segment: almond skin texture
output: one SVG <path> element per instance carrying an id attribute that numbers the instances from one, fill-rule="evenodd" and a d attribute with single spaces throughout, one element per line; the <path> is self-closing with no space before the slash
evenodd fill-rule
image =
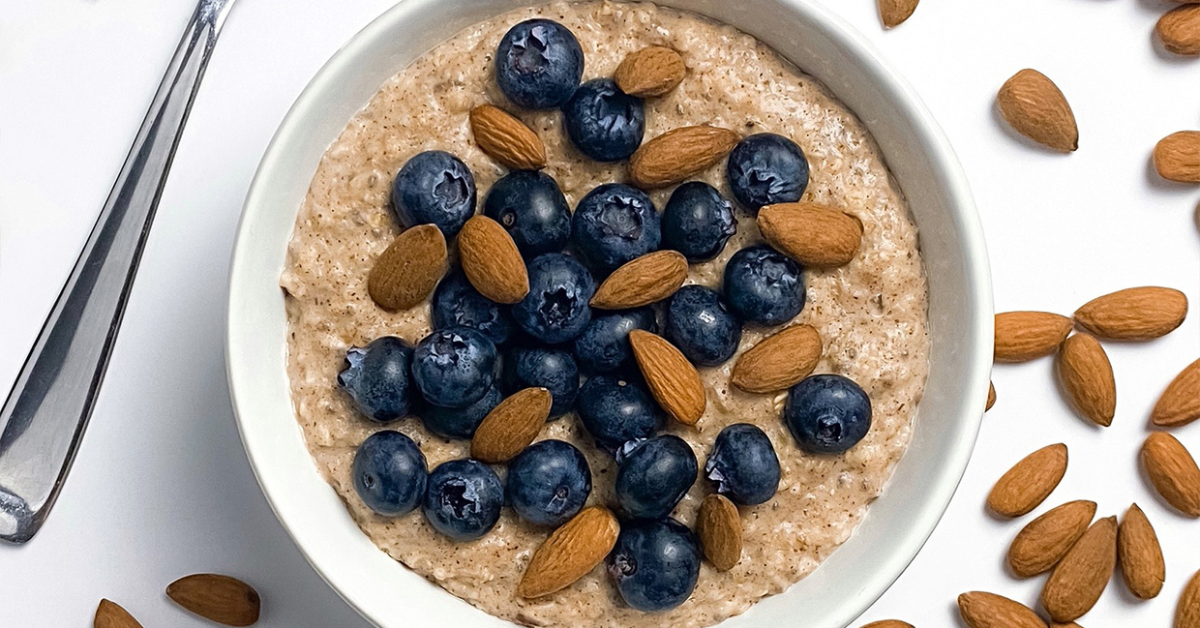
<path id="1" fill-rule="evenodd" d="M 1200 517 L 1200 469 L 1189 452 L 1175 437 L 1163 432 L 1151 433 L 1144 444 L 1141 453 L 1142 463 L 1152 484 L 1163 499 L 1180 511 L 1192 517 Z"/>
<path id="2" fill-rule="evenodd" d="M 1151 414 L 1152 423 L 1159 426 L 1172 427 L 1186 425 L 1200 418 L 1200 358 L 1190 364 L 1172 380 L 1157 402 Z"/>
<path id="3" fill-rule="evenodd" d="M 1064 476 L 1068 462 L 1068 448 L 1062 444 L 1055 444 L 1037 450 L 1016 464 L 999 479 L 987 498 L 987 505 L 994 512 L 1005 517 L 1017 517 L 1029 513 L 1047 498 Z"/>
<path id="4" fill-rule="evenodd" d="M 804 379 L 814 370 L 822 354 L 822 342 L 817 330 L 809 325 L 797 324 L 786 328 L 762 340 L 739 357 L 732 371 L 731 382 L 743 391 L 754 393 L 765 393 L 784 390 Z"/>
<path id="5" fill-rule="evenodd" d="M 1126 513 L 1118 528 L 1118 556 L 1126 586 L 1133 595 L 1141 599 L 1152 599 L 1160 593 L 1165 579 L 1165 563 L 1160 544 L 1153 526 L 1139 507 L 1134 503 Z"/>
<path id="6" fill-rule="evenodd" d="M 742 528 L 739 513 L 735 505 L 727 498 L 718 494 L 710 494 L 702 502 L 696 522 L 696 529 L 705 555 L 718 571 L 727 571 L 733 568 L 740 560 L 742 548 Z"/>
<path id="7" fill-rule="evenodd" d="M 238 627 L 250 626 L 258 620 L 261 605 L 259 595 L 252 587 L 232 577 L 214 574 L 196 574 L 179 579 L 168 586 L 166 592 L 169 597 L 183 608 L 197 615 L 221 624 Z"/>
<path id="8" fill-rule="evenodd" d="M 388 310 L 404 310 L 418 305 L 428 297 L 446 272 L 447 260 L 446 241 L 441 231 L 435 225 L 427 224 L 413 227 L 401 233 L 377 259 L 368 276 L 368 293 L 379 306 Z"/>
<path id="9" fill-rule="evenodd" d="M 688 266 L 686 258 L 677 251 L 663 250 L 643 255 L 619 267 L 601 283 L 590 302 L 591 307 L 607 310 L 629 309 L 644 306 L 666 299 L 676 292 L 687 278 Z"/>
<path id="10" fill-rule="evenodd" d="M 1053 354 L 1070 332 L 1073 325 L 1071 319 L 1060 315 L 1045 312 L 1029 311 L 1015 311 L 997 314 L 995 318 L 995 338 L 994 353 L 996 362 L 1013 363 L 1025 362 L 1041 357 Z"/>
<path id="11" fill-rule="evenodd" d="M 644 98 L 664 95 L 680 84 L 685 77 L 686 69 L 683 58 L 674 50 L 660 46 L 650 46 L 630 54 L 623 60 L 614 73 L 614 79 L 618 87 L 627 94 Z"/>
<path id="12" fill-rule="evenodd" d="M 881 19 L 885 27 L 890 28 L 897 26 L 907 20 L 917 8 L 918 0 L 878 0 L 878 7 Z"/>
<path id="13" fill-rule="evenodd" d="M 486 463 L 503 463 L 511 459 L 531 444 L 541 430 L 549 415 L 553 399 L 549 391 L 544 388 L 528 388 L 517 392 L 500 402 L 479 425 L 471 441 L 471 456 Z"/>
<path id="14" fill-rule="evenodd" d="M 708 126 L 693 126 L 674 129 L 642 144 L 630 158 L 630 173 L 632 181 L 636 186 L 645 189 L 661 187 L 681 182 L 717 163 L 729 153 L 740 140 L 740 136 L 731 130 Z"/>
<path id="15" fill-rule="evenodd" d="M 1062 344 L 1056 364 L 1058 376 L 1071 403 L 1078 413 L 1099 425 L 1108 427 L 1115 416 L 1116 396 L 1116 386 L 1111 364 L 1103 348 L 1095 338 L 1085 333 L 1078 333 L 1073 335 Z"/>
<path id="16" fill-rule="evenodd" d="M 1189 581 L 1181 595 L 1176 611 L 1174 628 L 1200 628 L 1200 572 L 1197 572 Z"/>
<path id="17" fill-rule="evenodd" d="M 653 397 L 672 418 L 687 425 L 695 425 L 706 409 L 706 392 L 702 381 L 696 369 L 677 348 L 658 335 L 635 329 L 628 334 L 635 359 Z"/>
<path id="18" fill-rule="evenodd" d="M 1027 578 L 1046 572 L 1055 566 L 1087 530 L 1095 514 L 1096 506 L 1094 502 L 1081 500 L 1067 503 L 1048 511 L 1031 522 L 1017 534 L 1009 548 L 1008 563 L 1013 573 L 1018 577 Z"/>
<path id="19" fill-rule="evenodd" d="M 1015 130 L 1032 140 L 1059 152 L 1072 152 L 1078 149 L 1078 131 L 1072 110 L 1059 88 L 1048 77 L 1035 70 L 1025 68 L 1006 81 L 999 91 L 997 101 L 1002 115 Z"/>
<path id="20" fill-rule="evenodd" d="M 1117 549 L 1117 517 L 1108 517 L 1095 522 L 1057 565 L 1044 586 L 1041 597 L 1042 604 L 1054 621 L 1069 622 L 1079 618 L 1092 608 L 1101 596 L 1115 569 Z"/>
<path id="21" fill-rule="evenodd" d="M 1200 131 L 1180 131 L 1163 138 L 1156 146 L 1153 153 L 1153 160 L 1156 170 L 1161 177 L 1168 180 L 1184 183 L 1200 183 Z"/>
<path id="22" fill-rule="evenodd" d="M 1100 338 L 1112 340 L 1141 341 L 1154 339 L 1166 335 L 1181 325 L 1187 314 L 1188 304 L 1186 296 L 1178 290 L 1161 287 L 1139 287 L 1122 290 L 1099 297 L 1087 303 L 1076 311 L 1075 319 L 1079 326 Z"/>
<path id="23" fill-rule="evenodd" d="M 475 215 L 466 222 L 458 236 L 459 251 L 463 270 L 468 280 L 484 297 L 501 304 L 513 304 L 522 300 L 529 290 L 529 281 L 525 263 L 510 234 L 497 221 L 482 215 Z"/>
<path id="24" fill-rule="evenodd" d="M 860 628 L 914 628 L 912 625 L 906 622 L 898 620 L 881 620 L 863 626 Z"/>
<path id="25" fill-rule="evenodd" d="M 1200 5 L 1192 4 L 1179 7 L 1168 12 L 1160 18 L 1156 25 L 1156 31 L 1165 49 L 1176 54 L 1188 56 L 1200 55 Z"/>
<path id="26" fill-rule="evenodd" d="M 839 210 L 807 202 L 772 204 L 761 208 L 757 217 L 757 224 L 765 240 L 774 248 L 804 265 L 816 268 L 835 268 L 849 263 L 859 252 L 864 228 L 858 219 Z"/>
<path id="27" fill-rule="evenodd" d="M 1046 623 L 1031 609 L 1013 600 L 991 593 L 975 591 L 962 594 L 958 597 L 958 606 L 962 618 L 969 628 L 1047 628 Z"/>
<path id="28" fill-rule="evenodd" d="M 990 382 L 989 385 L 989 390 L 988 394 L 985 408 L 985 412 L 990 410 L 994 405 L 996 401 L 996 393 L 995 389 L 994 384 Z"/>
<path id="29" fill-rule="evenodd" d="M 95 613 L 93 621 L 93 628 L 143 628 L 141 624 L 121 606 L 106 599 L 102 599 L 99 604 Z"/>
<path id="30" fill-rule="evenodd" d="M 514 116 L 499 108 L 491 105 L 481 105 L 472 109 L 469 115 L 470 125 L 476 142 L 482 151 L 504 166 L 514 170 L 536 170 L 545 167 L 547 162 L 545 146 L 535 132 Z"/>
<path id="31" fill-rule="evenodd" d="M 524 598 L 535 598 L 558 591 L 570 585 L 588 573 L 605 558 L 615 545 L 620 530 L 616 517 L 606 508 L 593 506 L 586 508 L 569 521 L 554 531 L 534 553 L 517 588 L 517 595 Z"/>

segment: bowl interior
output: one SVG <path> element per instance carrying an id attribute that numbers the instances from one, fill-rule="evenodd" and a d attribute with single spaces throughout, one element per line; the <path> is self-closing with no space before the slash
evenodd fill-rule
<path id="1" fill-rule="evenodd" d="M 660 4 L 691 10 L 750 32 L 824 84 L 868 125 L 911 206 L 918 226 L 930 286 L 931 372 L 908 454 L 856 533 L 815 572 L 782 595 L 766 599 L 742 616 L 728 620 L 728 627 L 780 625 L 803 613 L 807 628 L 841 628 L 869 606 L 907 566 L 936 525 L 964 471 L 977 432 L 991 364 L 992 312 L 986 252 L 968 188 L 952 150 L 916 96 L 847 25 L 821 8 L 799 0 L 660 0 Z M 236 415 L 248 455 L 269 502 L 304 554 L 331 586 L 370 621 L 384 628 L 418 625 L 497 627 L 510 625 L 450 596 L 379 551 L 357 528 L 337 496 L 318 474 L 293 415 L 286 372 L 286 314 L 279 284 L 294 220 L 323 151 L 385 80 L 430 48 L 466 26 L 538 0 L 404 0 L 367 27 L 326 64 L 298 99 L 268 148 L 247 198 L 233 258 L 227 341 L 228 372 Z"/>

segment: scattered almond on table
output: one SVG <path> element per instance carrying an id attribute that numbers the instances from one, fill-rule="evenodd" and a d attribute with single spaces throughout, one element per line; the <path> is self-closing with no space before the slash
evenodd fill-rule
<path id="1" fill-rule="evenodd" d="M 1200 55 L 1200 4 L 1185 4 L 1169 11 L 1158 20 L 1155 30 L 1164 48 L 1168 51 L 1179 55 L 1190 56 Z"/>
<path id="2" fill-rule="evenodd" d="M 961 617 L 969 628 L 1046 628 L 1046 623 L 1032 610 L 1023 604 L 1002 596 L 985 592 L 974 591 L 962 594 L 958 598 L 958 605 Z"/>
<path id="3" fill-rule="evenodd" d="M 1096 502 L 1078 500 L 1061 505 L 1036 518 L 1020 531 L 1011 544 L 1008 555 L 1008 564 L 1015 576 L 1027 578 L 1049 571 L 1061 560 L 1089 528 L 1096 511 Z"/>
<path id="4" fill-rule="evenodd" d="M 1148 437 L 1143 446 L 1141 456 L 1147 475 L 1152 485 L 1163 499 L 1176 509 L 1192 517 L 1200 517 L 1200 469 L 1187 449 L 1173 436 L 1164 432 L 1155 432 Z"/>
<path id="5" fill-rule="evenodd" d="M 1043 448 L 1029 455 L 1017 463 L 998 480 L 987 499 L 987 504 L 992 511 L 1006 517 L 1017 517 L 1031 512 L 1051 494 L 1065 475 L 1068 463 L 1068 450 L 1064 444 L 1055 444 Z"/>
<path id="6" fill-rule="evenodd" d="M 1131 594 L 1140 599 L 1150 599 L 1159 595 L 1165 580 L 1165 562 L 1156 532 L 1147 517 L 1137 505 L 1133 504 L 1126 512 L 1118 527 L 1118 555 L 1124 581 Z"/>
<path id="7" fill-rule="evenodd" d="M 1042 605 L 1056 622 L 1070 622 L 1084 615 L 1096 604 L 1114 573 L 1117 550 L 1117 517 L 1108 517 L 1096 521 L 1054 568 L 1043 589 L 1041 596 Z"/>
<path id="8" fill-rule="evenodd" d="M 1153 163 L 1158 174 L 1165 179 L 1182 183 L 1200 183 L 1200 131 L 1180 131 L 1167 136 L 1158 142 L 1153 152 Z"/>
<path id="9" fill-rule="evenodd" d="M 137 620 L 121 606 L 106 599 L 102 599 L 96 610 L 93 621 L 93 628 L 144 628 Z"/>
<path id="10" fill-rule="evenodd" d="M 994 350 L 996 362 L 1013 363 L 1025 362 L 1053 354 L 1072 331 L 1073 323 L 1070 318 L 1056 314 L 1034 311 L 1003 312 L 995 316 Z"/>
<path id="11" fill-rule="evenodd" d="M 1079 132 L 1073 112 L 1065 97 L 1055 83 L 1043 74 L 1034 69 L 1023 69 L 1005 82 L 998 93 L 997 102 L 1002 115 L 1012 128 L 1026 137 L 1053 150 L 1061 152 L 1072 152 L 1078 149 Z"/>
<path id="12" fill-rule="evenodd" d="M 919 0 L 878 0 L 878 8 L 883 25 L 888 28 L 892 28 L 906 21 L 914 12 L 918 6 Z"/>
<path id="13" fill-rule="evenodd" d="M 1116 384 L 1111 364 L 1102 346 L 1093 336 L 1085 333 L 1075 333 L 1061 345 L 1056 365 L 1058 377 L 1071 404 L 1080 415 L 1103 427 L 1110 426 L 1115 415 L 1116 403 Z"/>
<path id="14" fill-rule="evenodd" d="M 1200 418 L 1200 358 L 1190 364 L 1173 379 L 1162 394 L 1151 413 L 1152 422 L 1159 427 L 1176 427 L 1188 424 Z"/>
<path id="15" fill-rule="evenodd" d="M 253 625 L 259 618 L 261 602 L 258 593 L 247 584 L 235 578 L 217 574 L 195 574 L 180 579 L 170 584 L 166 590 L 167 596 L 184 609 L 209 620 L 229 626 L 241 627 Z"/>
<path id="16" fill-rule="evenodd" d="M 1176 611 L 1174 628 L 1200 628 L 1200 572 L 1196 572 L 1189 581 L 1181 594 Z"/>

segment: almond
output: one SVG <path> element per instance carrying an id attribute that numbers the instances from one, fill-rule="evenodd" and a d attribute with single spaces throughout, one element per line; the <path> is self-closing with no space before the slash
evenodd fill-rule
<path id="1" fill-rule="evenodd" d="M 606 508 L 593 506 L 585 509 L 553 532 L 534 553 L 517 588 L 517 595 L 524 598 L 535 598 L 558 591 L 570 585 L 588 573 L 605 558 L 615 545 L 620 530 L 616 517 Z"/>
<path id="2" fill-rule="evenodd" d="M 591 307 L 607 310 L 629 309 L 644 306 L 666 299 L 676 292 L 687 278 L 688 268 L 687 259 L 677 251 L 663 250 L 641 256 L 619 267 L 601 283 L 590 302 Z"/>
<path id="3" fill-rule="evenodd" d="M 549 391 L 544 388 L 526 388 L 515 393 L 502 401 L 490 411 L 478 427 L 471 441 L 471 456 L 486 463 L 505 463 L 530 445 L 537 436 L 549 416 L 553 400 Z"/>
<path id="4" fill-rule="evenodd" d="M 757 217 L 757 225 L 768 244 L 802 264 L 816 268 L 833 268 L 847 264 L 856 256 L 860 248 L 863 234 L 863 224 L 856 218 L 839 210 L 807 202 L 771 204 L 761 208 Z"/>
<path id="5" fill-rule="evenodd" d="M 1159 19 L 1156 25 L 1156 31 L 1165 49 L 1176 54 L 1190 56 L 1200 55 L 1200 4 L 1191 4 L 1178 7 L 1168 12 Z"/>
<path id="6" fill-rule="evenodd" d="M 1017 534 L 1009 548 L 1008 563 L 1013 573 L 1018 577 L 1027 578 L 1046 572 L 1056 565 L 1087 530 L 1095 514 L 1096 504 L 1090 501 L 1079 500 L 1066 503 L 1047 512 L 1032 521 Z"/>
<path id="7" fill-rule="evenodd" d="M 547 160 L 544 144 L 535 132 L 514 116 L 497 107 L 485 104 L 473 108 L 469 115 L 470 125 L 476 142 L 482 151 L 504 166 L 514 170 L 536 170 L 545 167 Z"/>
<path id="8" fill-rule="evenodd" d="M 1161 177 L 1168 180 L 1185 183 L 1200 183 L 1200 131 L 1180 131 L 1167 136 L 1158 142 L 1153 153 L 1153 160 L 1156 170 Z"/>
<path id="9" fill-rule="evenodd" d="M 641 145 L 630 159 L 630 175 L 634 184 L 642 188 L 657 188 L 681 182 L 717 163 L 731 151 L 741 138 L 732 130 L 709 126 L 693 126 L 673 129 Z"/>
<path id="10" fill-rule="evenodd" d="M 681 423 L 693 425 L 700 419 L 706 407 L 706 394 L 704 386 L 695 368 L 678 349 L 661 337 L 646 331 L 634 329 L 630 332 L 629 338 L 635 359 L 652 395 L 668 414 Z"/>
<path id="11" fill-rule="evenodd" d="M 1074 334 L 1062 344 L 1056 364 L 1058 376 L 1071 403 L 1078 413 L 1099 425 L 1108 427 L 1115 416 L 1116 396 L 1116 384 L 1111 364 L 1103 348 L 1095 338 L 1085 333 Z"/>
<path id="12" fill-rule="evenodd" d="M 754 393 L 765 393 L 785 390 L 811 374 L 822 355 L 822 342 L 817 330 L 810 325 L 798 324 L 786 328 L 766 338 L 739 356 L 731 373 L 731 382 L 744 391 Z"/>
<path id="13" fill-rule="evenodd" d="M 907 20 L 917 8 L 918 0 L 878 0 L 878 8 L 883 23 L 885 27 L 890 28 L 897 26 Z"/>
<path id="14" fill-rule="evenodd" d="M 416 306 L 427 298 L 445 273 L 447 262 L 447 250 L 445 238 L 440 230 L 431 223 L 413 227 L 401 233 L 377 259 L 368 276 L 368 294 L 381 307 L 388 310 L 403 310 Z"/>
<path id="15" fill-rule="evenodd" d="M 1002 115 L 1016 131 L 1036 142 L 1060 152 L 1070 152 L 1078 149 L 1078 131 L 1075 118 L 1070 106 L 1059 88 L 1046 76 L 1036 70 L 1023 69 L 1006 81 L 999 91 L 997 101 Z"/>
<path id="16" fill-rule="evenodd" d="M 1187 315 L 1188 305 L 1186 296 L 1178 290 L 1161 287 L 1139 287 L 1122 290 L 1099 297 L 1087 303 L 1076 311 L 1075 320 L 1082 328 L 1103 339 L 1137 341 L 1154 339 L 1165 335 L 1180 326 Z"/>
<path id="17" fill-rule="evenodd" d="M 1200 628 L 1200 572 L 1197 572 L 1189 581 L 1181 595 L 1176 611 L 1174 623 L 1174 628 Z"/>
<path id="18" fill-rule="evenodd" d="M 1068 450 L 1064 444 L 1056 444 L 1039 449 L 1017 463 L 998 480 L 987 498 L 987 504 L 995 513 L 1009 517 L 1021 516 L 1030 512 L 1043 502 L 1056 487 L 1065 474 L 1068 462 Z"/>
<path id="19" fill-rule="evenodd" d="M 1024 362 L 1052 354 L 1066 338 L 1072 327 L 1072 319 L 1056 314 L 1033 311 L 1016 311 L 997 314 L 995 318 L 995 344 L 994 353 L 996 362 Z"/>
<path id="20" fill-rule="evenodd" d="M 995 389 L 994 384 L 990 382 L 989 385 L 989 389 L 985 408 L 985 412 L 990 410 L 993 407 L 996 400 L 996 393 Z"/>
<path id="21" fill-rule="evenodd" d="M 962 594 L 958 597 L 958 605 L 961 616 L 969 628 L 1047 628 L 1045 622 L 1040 619 L 1034 611 L 1016 601 L 991 593 L 975 591 Z"/>
<path id="22" fill-rule="evenodd" d="M 468 280 L 484 297 L 501 304 L 513 304 L 522 300 L 529 291 L 529 281 L 525 263 L 511 235 L 497 221 L 482 215 L 475 215 L 466 222 L 458 236 L 458 242 L 462 268 Z"/>
<path id="23" fill-rule="evenodd" d="M 1165 564 L 1160 544 L 1155 531 L 1148 519 L 1137 505 L 1133 503 L 1126 513 L 1118 528 L 1118 556 L 1126 586 L 1133 595 L 1141 599 L 1150 599 L 1156 597 L 1161 591 L 1165 578 Z"/>
<path id="24" fill-rule="evenodd" d="M 1117 550 L 1117 523 L 1115 517 L 1108 517 L 1095 522 L 1055 567 L 1043 589 L 1041 597 L 1042 604 L 1054 621 L 1063 622 L 1074 621 L 1091 609 L 1099 599 L 1112 576 L 1115 567 Z"/>
<path id="25" fill-rule="evenodd" d="M 93 628 L 143 628 L 139 622 L 121 606 L 106 599 L 102 599 L 96 610 L 93 621 Z"/>
<path id="26" fill-rule="evenodd" d="M 167 596 L 188 611 L 215 622 L 230 626 L 240 627 L 252 625 L 257 621 L 260 611 L 260 599 L 258 593 L 251 587 L 243 582 L 232 577 L 214 574 L 196 574 L 179 579 L 168 586 L 166 592 Z"/>
<path id="27" fill-rule="evenodd" d="M 650 46 L 627 55 L 615 71 L 614 79 L 618 87 L 627 94 L 644 98 L 664 95 L 680 84 L 685 77 L 686 69 L 683 58 L 674 50 L 660 46 Z"/>
<path id="28" fill-rule="evenodd" d="M 718 494 L 710 494 L 703 500 L 697 516 L 696 529 L 705 555 L 718 571 L 727 571 L 733 568 L 740 560 L 742 548 L 742 525 L 737 507 L 727 498 Z"/>
<path id="29" fill-rule="evenodd" d="M 881 620 L 863 626 L 860 628 L 914 628 L 912 625 L 906 622 L 898 620 Z"/>
<path id="30" fill-rule="evenodd" d="M 1189 365 L 1173 379 L 1162 394 L 1152 411 L 1151 418 L 1154 425 L 1172 427 L 1184 425 L 1200 419 L 1200 358 Z"/>
<path id="31" fill-rule="evenodd" d="M 1180 511 L 1193 517 L 1200 517 L 1200 469 L 1189 452 L 1175 437 L 1163 432 L 1157 432 L 1150 435 L 1144 443 L 1141 453 L 1141 459 L 1151 483 L 1164 500 Z"/>

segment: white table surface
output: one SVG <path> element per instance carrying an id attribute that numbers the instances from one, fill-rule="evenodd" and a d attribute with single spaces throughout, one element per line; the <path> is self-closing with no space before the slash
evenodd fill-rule
<path id="1" fill-rule="evenodd" d="M 230 16 L 182 140 L 99 403 L 77 462 L 55 510 L 40 534 L 25 547 L 0 546 L 0 627 L 86 627 L 100 597 L 116 599 L 150 627 L 208 625 L 173 607 L 162 593 L 166 583 L 188 573 L 212 571 L 236 575 L 256 585 L 264 600 L 263 627 L 366 626 L 311 570 L 267 507 L 243 454 L 228 401 L 222 352 L 227 263 L 243 196 L 267 141 L 295 97 L 324 60 L 394 0 L 240 0 Z M 1200 309 L 1200 186 L 1169 185 L 1154 177 L 1147 157 L 1156 140 L 1175 130 L 1200 128 L 1200 62 L 1172 59 L 1152 44 L 1151 26 L 1170 3 L 1153 0 L 925 0 L 910 22 L 889 33 L 879 27 L 872 0 L 825 0 L 872 40 L 913 83 L 952 139 L 970 177 L 988 237 L 998 309 L 1045 309 L 1066 313 L 1098 294 L 1140 284 L 1180 287 Z M 193 4 L 190 0 L 0 0 L 0 387 L 8 390 L 110 187 Z M 1062 441 L 1072 448 L 1067 478 L 1041 510 L 1076 497 L 1097 500 L 1102 515 L 1117 514 L 1135 500 L 1145 509 L 1167 549 L 1168 580 L 1159 600 L 1136 603 L 1117 581 L 1083 623 L 1087 626 L 1168 626 L 1178 593 L 1200 563 L 1199 523 L 1173 513 L 1150 492 L 1136 464 L 1149 410 L 1165 383 L 1200 354 L 1200 314 L 1193 312 L 1182 329 L 1152 344 L 1109 346 L 1121 397 L 1114 427 L 1098 430 L 1071 415 L 1052 382 L 1050 360 L 996 370 L 999 402 L 985 420 L 978 447 L 955 500 L 930 542 L 897 584 L 861 619 L 902 618 L 922 627 L 957 626 L 954 598 L 962 591 L 985 588 L 1033 603 L 1041 580 L 1019 582 L 1004 574 L 1001 556 L 1021 524 L 995 521 L 981 510 L 987 488 L 1011 463 L 1039 446 Z M 997 122 L 992 99 L 1001 82 L 1022 67 L 1037 67 L 1058 82 L 1078 114 L 1082 138 L 1079 153 L 1064 157 L 1024 146 Z M 1200 454 L 1200 424 L 1177 432 L 1185 443 Z"/>

